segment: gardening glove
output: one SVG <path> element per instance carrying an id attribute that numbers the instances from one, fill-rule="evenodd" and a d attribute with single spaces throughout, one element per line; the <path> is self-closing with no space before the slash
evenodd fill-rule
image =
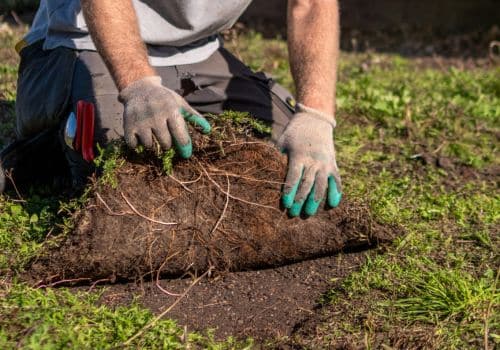
<path id="1" fill-rule="evenodd" d="M 125 140 L 129 147 L 134 148 L 140 143 L 147 148 L 153 148 L 153 135 L 164 150 L 170 149 L 173 143 L 182 158 L 189 158 L 192 153 L 192 144 L 185 121 L 190 122 L 196 126 L 200 127 L 203 133 L 209 133 L 211 129 L 210 124 L 178 94 L 162 85 L 161 76 L 152 76 L 135 81 L 120 92 L 119 99 L 124 105 L 124 132 Z"/>
<path id="2" fill-rule="evenodd" d="M 333 130 L 336 124 L 334 118 L 321 112 L 297 103 L 296 113 L 285 129 L 278 142 L 278 146 L 288 155 L 288 171 L 283 189 L 282 200 L 283 206 L 288 209 L 288 213 L 292 217 L 299 216 L 303 209 L 305 214 L 309 216 L 316 214 L 320 204 L 327 193 L 327 202 L 330 207 L 337 207 L 341 199 L 341 182 L 337 165 L 333 137 Z"/>

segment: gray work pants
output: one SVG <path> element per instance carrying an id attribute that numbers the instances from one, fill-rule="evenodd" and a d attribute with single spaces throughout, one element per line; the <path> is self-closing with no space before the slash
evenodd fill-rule
<path id="1" fill-rule="evenodd" d="M 21 62 L 19 72 L 16 113 L 18 138 L 29 138 L 60 124 L 71 111 L 75 111 L 77 100 L 84 100 L 95 104 L 96 116 L 95 140 L 104 146 L 110 141 L 123 137 L 123 105 L 117 100 L 118 92 L 109 72 L 99 54 L 92 51 L 77 51 L 66 48 L 58 48 L 48 51 L 42 50 L 42 41 L 24 48 L 21 52 Z M 182 94 L 189 104 L 201 113 L 211 113 L 218 114 L 225 110 L 244 111 L 255 117 L 272 123 L 274 139 L 280 134 L 294 112 L 294 103 L 291 94 L 263 73 L 255 73 L 225 49 L 221 48 L 204 61 L 194 64 L 155 68 L 165 86 Z"/>

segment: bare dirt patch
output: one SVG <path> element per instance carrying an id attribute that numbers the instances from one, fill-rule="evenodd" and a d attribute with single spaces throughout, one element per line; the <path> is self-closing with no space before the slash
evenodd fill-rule
<path id="1" fill-rule="evenodd" d="M 208 271 L 239 271 L 280 266 L 295 262 L 327 256 L 348 248 L 368 247 L 392 239 L 402 232 L 396 227 L 380 224 L 371 217 L 369 208 L 362 203 L 346 198 L 338 208 L 322 211 L 314 217 L 290 219 L 279 207 L 280 190 L 286 171 L 286 158 L 271 144 L 246 134 L 234 134 L 231 128 L 224 128 L 218 132 L 224 138 L 199 137 L 195 142 L 198 153 L 190 161 L 178 161 L 171 176 L 160 175 L 157 167 L 151 164 L 129 162 L 117 171 L 117 187 L 96 183 L 91 201 L 75 216 L 75 229 L 60 245 L 40 258 L 31 268 L 30 277 L 48 284 L 70 279 L 81 282 L 139 280 L 147 276 L 178 277 L 187 273 L 198 274 Z"/>
<path id="2" fill-rule="evenodd" d="M 204 331 L 214 328 L 216 338 L 221 339 L 231 336 L 243 339 L 251 337 L 261 344 L 271 341 L 271 347 L 282 347 L 301 325 L 316 314 L 321 307 L 321 299 L 334 285 L 336 281 L 345 277 L 363 263 L 365 254 L 361 252 L 350 252 L 313 260 L 309 260 L 276 268 L 242 272 L 220 273 L 211 278 L 201 280 L 166 316 L 177 321 L 180 326 L 185 326 L 188 331 Z M 110 306 L 130 304 L 136 297 L 140 304 L 159 314 L 173 304 L 178 297 L 164 292 L 180 294 L 190 286 L 193 279 L 184 279 L 164 280 L 140 283 L 116 284 L 106 287 L 100 302 Z M 78 287 L 77 290 L 88 290 L 90 287 Z"/>

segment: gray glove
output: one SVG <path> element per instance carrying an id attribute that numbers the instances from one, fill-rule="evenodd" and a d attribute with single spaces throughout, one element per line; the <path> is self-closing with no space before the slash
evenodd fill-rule
<path id="1" fill-rule="evenodd" d="M 192 155 L 192 144 L 185 121 L 186 120 L 200 127 L 203 133 L 209 133 L 211 129 L 210 124 L 178 94 L 162 85 L 161 76 L 150 76 L 134 82 L 120 92 L 119 99 L 124 105 L 124 114 L 123 119 L 125 140 L 129 147 L 135 148 L 139 142 L 147 148 L 153 148 L 153 134 L 162 148 L 166 150 L 171 148 L 173 142 L 181 157 L 188 158 Z"/>
<path id="2" fill-rule="evenodd" d="M 314 215 L 317 211 L 320 204 L 327 192 L 327 202 L 330 207 L 337 207 L 341 198 L 341 182 L 335 156 L 333 137 L 333 130 L 336 124 L 334 118 L 298 103 L 297 112 L 289 123 L 278 141 L 278 145 L 288 156 L 288 171 L 283 191 L 282 202 L 284 207 L 289 209 L 289 216 L 299 216 L 303 208 L 306 215 Z"/>

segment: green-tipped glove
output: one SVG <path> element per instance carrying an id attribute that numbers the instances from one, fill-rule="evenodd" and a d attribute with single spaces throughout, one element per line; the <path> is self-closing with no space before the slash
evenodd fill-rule
<path id="1" fill-rule="evenodd" d="M 161 76 L 152 76 L 135 81 L 120 92 L 119 99 L 124 105 L 124 115 L 123 119 L 125 140 L 129 147 L 134 148 L 140 143 L 147 148 L 153 148 L 153 135 L 164 150 L 170 149 L 173 143 L 182 158 L 189 158 L 192 153 L 192 144 L 185 120 L 201 128 L 202 133 L 209 133 L 211 129 L 210 124 L 178 94 L 162 85 Z"/>
<path id="2" fill-rule="evenodd" d="M 288 171 L 283 189 L 282 202 L 284 207 L 288 209 L 289 216 L 299 216 L 302 212 L 308 216 L 315 215 L 326 194 L 326 201 L 330 207 L 337 207 L 341 199 L 341 182 L 337 165 L 333 137 L 333 131 L 336 125 L 333 117 L 298 103 L 296 113 L 285 129 L 278 142 L 278 146 L 288 155 Z"/>

